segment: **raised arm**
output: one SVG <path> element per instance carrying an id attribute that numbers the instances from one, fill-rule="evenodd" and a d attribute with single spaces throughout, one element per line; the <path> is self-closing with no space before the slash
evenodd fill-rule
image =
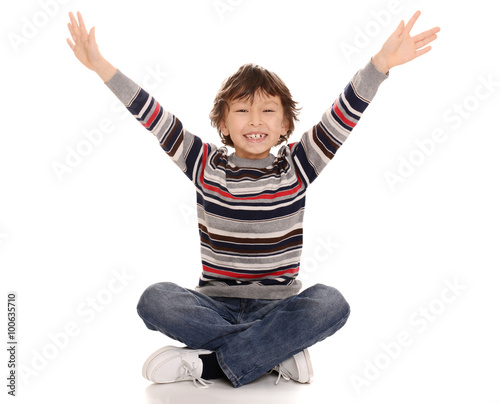
<path id="1" fill-rule="evenodd" d="M 313 182 L 331 160 L 356 126 L 375 95 L 381 83 L 387 79 L 388 75 L 381 72 L 371 60 L 365 66 L 357 72 L 334 102 L 323 115 L 321 121 L 302 135 L 300 142 L 291 144 L 291 155 L 302 177 L 307 185 Z"/>
<path id="2" fill-rule="evenodd" d="M 159 102 L 146 91 L 116 68 L 103 57 L 98 48 L 95 36 L 95 27 L 88 32 L 80 12 L 77 13 L 78 21 L 74 17 L 73 13 L 69 12 L 70 22 L 68 26 L 72 39 L 67 39 L 68 44 L 79 61 L 89 69 L 97 73 L 107 86 L 118 98 L 132 115 L 148 130 L 157 138 L 162 148 L 174 162 L 192 181 L 196 176 L 197 166 L 204 149 L 204 143 L 196 136 L 185 130 L 179 119 L 161 106 Z"/>
<path id="3" fill-rule="evenodd" d="M 408 62 L 428 52 L 432 48 L 428 44 L 437 38 L 438 26 L 413 37 L 410 36 L 410 32 L 421 13 L 416 11 L 406 26 L 403 21 L 386 41 L 379 52 L 370 60 L 364 68 L 358 71 L 333 104 L 323 115 L 322 120 L 310 130 L 303 134 L 300 142 L 292 144 L 291 152 L 295 163 L 307 184 L 313 182 L 343 144 L 359 121 L 362 115 L 373 99 L 381 83 L 388 77 L 388 73 L 391 68 Z"/>
<path id="4" fill-rule="evenodd" d="M 75 18 L 72 12 L 69 13 L 70 21 L 67 25 L 73 40 L 67 39 L 68 44 L 75 55 L 80 62 L 89 69 L 97 73 L 104 82 L 108 82 L 115 73 L 116 73 L 117 69 L 103 57 L 99 50 L 95 36 L 95 26 L 88 32 L 80 12 L 77 12 L 78 22 Z"/>

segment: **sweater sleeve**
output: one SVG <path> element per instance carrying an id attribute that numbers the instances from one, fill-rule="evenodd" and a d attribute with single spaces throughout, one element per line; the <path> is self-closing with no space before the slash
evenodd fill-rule
<path id="1" fill-rule="evenodd" d="M 156 136 L 162 148 L 182 171 L 193 181 L 196 174 L 196 168 L 200 161 L 204 148 L 204 143 L 196 136 L 185 130 L 180 120 L 176 118 L 173 114 L 167 111 L 149 94 L 137 84 L 125 75 L 119 69 L 109 81 L 105 83 L 110 90 L 114 93 L 127 109 L 142 125 Z"/>
<path id="2" fill-rule="evenodd" d="M 321 121 L 307 132 L 303 134 L 300 141 L 291 145 L 291 156 L 301 176 L 307 184 L 312 183 L 329 162 L 357 124 L 365 110 L 374 97 L 380 85 L 389 76 L 378 71 L 372 61 L 370 60 L 365 67 L 358 71 L 332 105 L 323 115 Z"/>

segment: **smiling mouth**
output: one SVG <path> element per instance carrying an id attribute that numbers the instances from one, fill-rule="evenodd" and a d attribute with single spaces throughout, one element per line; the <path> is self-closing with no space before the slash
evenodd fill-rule
<path id="1" fill-rule="evenodd" d="M 254 142 L 258 142 L 264 140 L 267 136 L 267 134 L 262 133 L 259 133 L 255 134 L 245 134 L 244 137 L 248 140 Z"/>

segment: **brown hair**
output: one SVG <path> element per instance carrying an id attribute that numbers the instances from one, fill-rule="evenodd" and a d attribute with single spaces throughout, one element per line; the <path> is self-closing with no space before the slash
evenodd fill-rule
<path id="1" fill-rule="evenodd" d="M 238 71 L 224 81 L 215 98 L 213 108 L 209 115 L 212 126 L 216 128 L 223 144 L 234 147 L 234 145 L 229 135 L 225 136 L 220 129 L 220 124 L 224 120 L 229 108 L 230 101 L 243 99 L 253 101 L 254 96 L 259 90 L 271 96 L 279 96 L 284 110 L 284 118 L 288 125 L 288 130 L 285 135 L 281 135 L 276 145 L 286 141 L 294 130 L 294 121 L 298 121 L 298 114 L 301 108 L 297 108 L 297 103 L 293 100 L 289 90 L 281 79 L 274 73 L 260 66 L 253 64 L 245 64 L 238 69 Z"/>

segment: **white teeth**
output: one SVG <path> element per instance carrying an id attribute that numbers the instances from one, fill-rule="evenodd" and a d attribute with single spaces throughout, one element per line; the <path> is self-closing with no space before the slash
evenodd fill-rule
<path id="1" fill-rule="evenodd" d="M 245 135 L 245 137 L 252 139 L 258 139 L 262 138 L 266 136 L 265 134 L 248 134 L 250 135 Z"/>

